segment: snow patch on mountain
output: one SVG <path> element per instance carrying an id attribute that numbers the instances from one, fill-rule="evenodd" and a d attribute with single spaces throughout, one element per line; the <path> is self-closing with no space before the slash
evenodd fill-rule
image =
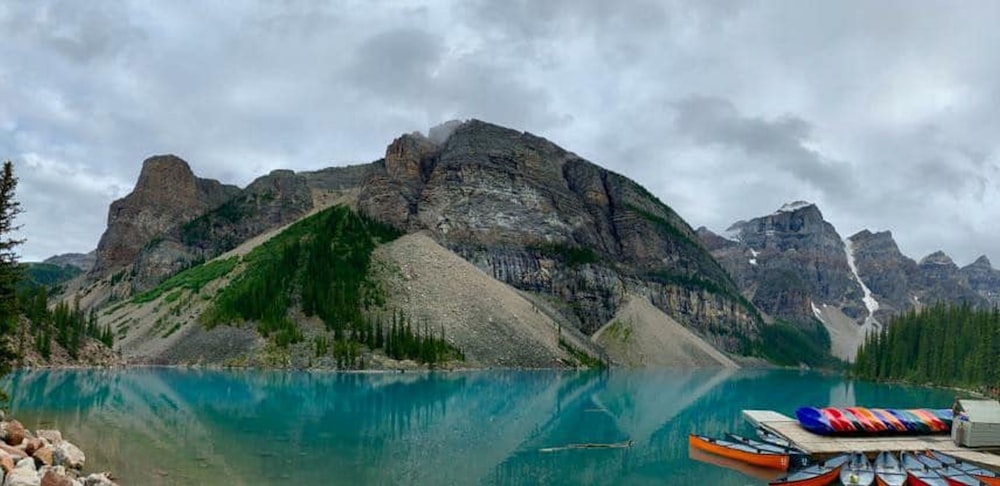
<path id="1" fill-rule="evenodd" d="M 879 323 L 874 317 L 874 313 L 879 309 L 879 304 L 872 294 L 872 293 L 860 277 L 855 264 L 853 242 L 849 239 L 845 239 L 845 249 L 848 265 L 855 279 L 859 284 L 863 291 L 863 301 L 865 306 L 868 311 L 868 314 L 862 327 L 867 328 L 866 331 L 869 331 L 878 327 Z"/>
<path id="2" fill-rule="evenodd" d="M 819 319 L 823 323 L 823 319 L 822 312 L 819 307 L 817 307 L 815 303 L 811 301 L 810 302 L 813 312 L 817 319 Z"/>

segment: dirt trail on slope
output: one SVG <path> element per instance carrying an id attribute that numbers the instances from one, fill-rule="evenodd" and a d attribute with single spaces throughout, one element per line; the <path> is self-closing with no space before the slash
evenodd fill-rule
<path id="1" fill-rule="evenodd" d="M 492 278 L 464 259 L 440 245 L 425 233 L 409 234 L 376 249 L 373 261 L 375 275 L 384 285 L 388 301 L 385 308 L 402 310 L 415 324 L 426 325 L 437 335 L 443 327 L 446 340 L 463 351 L 471 366 L 559 367 L 575 362 L 559 344 L 559 326 L 514 289 Z"/>
<path id="2" fill-rule="evenodd" d="M 647 298 L 633 295 L 611 320 L 594 334 L 592 339 L 605 348 L 613 363 L 629 367 L 662 366 L 681 367 L 714 367 L 739 368 L 738 364 L 688 329 L 651 304 Z"/>

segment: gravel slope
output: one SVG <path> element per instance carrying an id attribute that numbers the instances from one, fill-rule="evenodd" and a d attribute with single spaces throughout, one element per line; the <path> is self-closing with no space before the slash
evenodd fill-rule
<path id="1" fill-rule="evenodd" d="M 739 368 L 738 364 L 673 319 L 651 304 L 647 298 L 633 295 L 611 320 L 594 334 L 592 339 L 604 347 L 614 364 L 630 367 L 664 366 L 675 367 L 714 367 Z"/>
<path id="2" fill-rule="evenodd" d="M 492 278 L 464 259 L 440 245 L 427 235 L 419 233 L 405 236 L 376 250 L 374 263 L 376 274 L 383 283 L 388 297 L 387 308 L 401 310 L 414 321 L 421 324 L 427 323 L 436 334 L 443 327 L 446 339 L 463 351 L 470 366 L 561 367 L 575 364 L 575 360 L 559 344 L 559 326 L 514 289 Z"/>

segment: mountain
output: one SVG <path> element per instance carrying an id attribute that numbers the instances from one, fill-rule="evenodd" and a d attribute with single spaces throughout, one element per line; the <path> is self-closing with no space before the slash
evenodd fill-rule
<path id="1" fill-rule="evenodd" d="M 925 257 L 918 263 L 902 254 L 890 232 L 861 231 L 844 240 L 815 204 L 800 201 L 785 205 L 772 214 L 733 224 L 722 236 L 701 227 L 698 231 L 702 243 L 733 277 L 743 294 L 768 316 L 790 322 L 805 329 L 821 324 L 832 339 L 834 354 L 851 361 L 865 333 L 872 329 L 877 329 L 893 315 L 936 302 L 964 302 L 977 307 L 992 306 L 1000 295 L 1000 275 L 984 257 L 960 270 L 944 252 L 936 252 Z"/>
<path id="2" fill-rule="evenodd" d="M 95 263 L 90 272 L 95 277 L 107 276 L 133 263 L 143 249 L 166 231 L 221 205 L 239 192 L 238 188 L 212 180 L 195 177 L 188 164 L 174 155 L 154 156 L 144 161 L 136 186 L 129 195 L 112 203 L 108 217 L 108 226 L 97 246 Z"/>
<path id="3" fill-rule="evenodd" d="M 1000 305 L 1000 271 L 993 268 L 989 259 L 984 254 L 971 264 L 965 267 L 961 268 L 959 272 L 961 276 L 968 284 L 971 289 L 994 306 Z"/>
<path id="4" fill-rule="evenodd" d="M 85 272 L 92 269 L 96 261 L 96 250 L 85 254 L 79 253 L 69 253 L 53 256 L 43 261 L 42 263 L 54 265 L 61 267 L 75 267 Z"/>
<path id="5" fill-rule="evenodd" d="M 329 342 L 340 358 L 372 365 L 383 353 L 370 354 L 374 332 L 413 328 L 414 339 L 442 338 L 474 364 L 490 366 L 553 366 L 600 360 L 640 365 L 669 360 L 662 357 L 637 363 L 627 333 L 604 332 L 602 345 L 591 339 L 606 326 L 624 329 L 622 319 L 643 336 L 674 336 L 657 332 L 661 326 L 681 326 L 692 344 L 678 347 L 694 363 L 715 359 L 705 346 L 733 354 L 759 353 L 762 323 L 756 308 L 740 295 L 740 288 L 700 243 L 697 235 L 679 215 L 632 180 L 589 162 L 541 137 L 475 120 L 437 126 L 427 134 L 405 134 L 389 144 L 384 157 L 372 163 L 310 172 L 274 171 L 242 189 L 195 177 L 187 163 L 171 155 L 147 159 L 134 192 L 111 205 L 108 227 L 98 246 L 96 266 L 66 294 L 97 310 L 102 325 L 111 324 L 132 359 L 163 362 L 213 362 L 274 359 L 301 367 L 325 357 Z M 339 321 L 316 309 L 314 290 L 360 312 Z M 354 264 L 357 282 L 331 269 Z M 384 229 L 366 236 L 380 224 L 406 237 L 388 237 Z M 336 253 L 330 254 L 315 242 L 329 239 Z M 253 311 L 255 301 L 271 308 Z M 286 263 L 269 263 L 282 254 Z M 618 337 L 613 347 L 605 340 Z"/>

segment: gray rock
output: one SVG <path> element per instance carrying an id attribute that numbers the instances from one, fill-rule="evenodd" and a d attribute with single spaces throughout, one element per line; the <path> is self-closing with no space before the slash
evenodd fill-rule
<path id="1" fill-rule="evenodd" d="M 115 486 L 116 484 L 110 478 L 107 472 L 100 473 L 94 473 L 87 476 L 83 479 L 83 486 Z"/>
<path id="2" fill-rule="evenodd" d="M 40 438 L 47 440 L 49 444 L 53 445 L 57 445 L 63 441 L 63 439 L 60 430 L 48 429 L 40 429 L 36 431 L 36 435 Z"/>
<path id="3" fill-rule="evenodd" d="M 83 468 L 86 460 L 84 453 L 76 446 L 68 441 L 64 440 L 54 447 L 54 465 L 66 467 L 79 470 Z"/>
<path id="4" fill-rule="evenodd" d="M 4 486 L 39 486 L 41 479 L 36 469 L 34 460 L 30 458 L 26 458 L 19 461 L 13 471 L 8 474 L 4 481 Z"/>

